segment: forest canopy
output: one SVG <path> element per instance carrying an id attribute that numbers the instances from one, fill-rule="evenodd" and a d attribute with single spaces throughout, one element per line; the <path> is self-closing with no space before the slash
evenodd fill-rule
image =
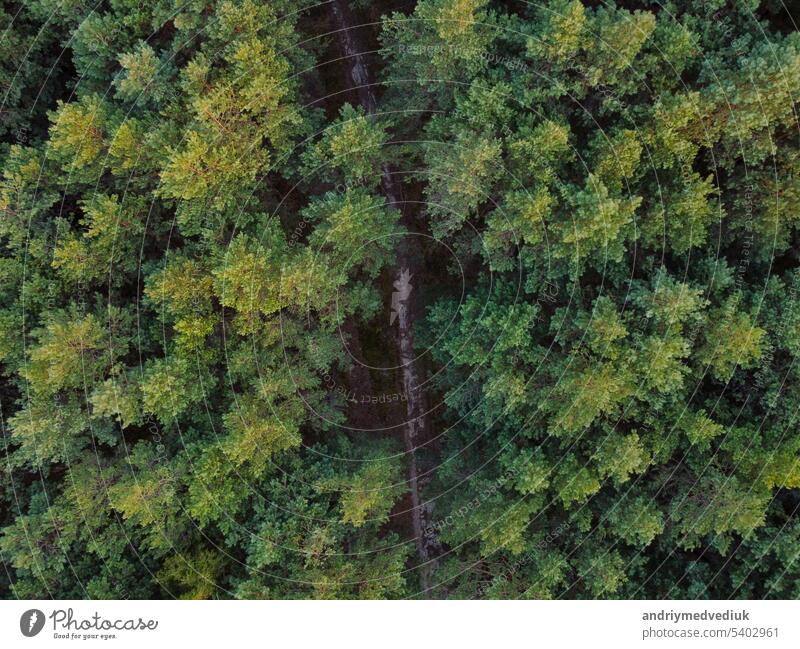
<path id="1" fill-rule="evenodd" d="M 348 1 L 270 0 L 21 0 L 0 8 L 0 456 L 0 598 L 435 598 L 439 599 L 800 598 L 800 367 L 800 122 L 800 33 L 781 1 L 733 0 L 499 2 L 495 0 Z"/>

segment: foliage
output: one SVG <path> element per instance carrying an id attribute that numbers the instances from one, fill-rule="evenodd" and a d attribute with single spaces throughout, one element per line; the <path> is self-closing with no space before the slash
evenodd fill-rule
<path id="1" fill-rule="evenodd" d="M 800 596 L 800 442 L 795 419 L 800 390 L 800 272 L 797 259 L 800 158 L 795 101 L 800 91 L 800 39 L 771 3 L 635 2 L 419 0 L 399 13 L 388 3 L 351 3 L 351 11 L 383 14 L 382 21 L 364 20 L 380 51 L 367 56 L 378 110 L 354 104 L 349 64 L 332 39 L 332 12 L 294 0 L 136 3 L 33 0 L 0 10 L 0 78 L 5 95 L 0 112 L 0 415 L 4 465 L 0 492 L 0 596 L 31 598 L 410 598 L 423 584 L 410 516 L 409 469 L 413 459 L 436 555 L 426 596 L 445 598 L 795 598 Z M 415 343 L 432 433 L 410 453 L 402 437 L 410 400 L 398 369 L 395 279 L 411 276 Z M 385 189 L 398 186 L 401 205 Z"/>

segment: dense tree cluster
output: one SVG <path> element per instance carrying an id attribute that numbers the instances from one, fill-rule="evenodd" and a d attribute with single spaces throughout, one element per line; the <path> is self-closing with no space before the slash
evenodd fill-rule
<path id="1" fill-rule="evenodd" d="M 780 3 L 738 0 L 500 2 L 493 0 L 420 0 L 414 3 L 286 0 L 138 1 L 24 0 L 0 9 L 0 168 L 0 456 L 0 596 L 9 598 L 526 598 L 800 598 L 800 367 L 800 136 L 795 98 L 800 97 L 800 34 Z M 410 392 L 401 377 L 396 315 L 412 312 L 417 383 Z M 427 435 L 409 453 L 402 432 L 409 416 L 425 418 Z M 414 521 L 424 520 L 425 544 L 416 537 Z M 354 60 L 343 41 L 364 54 Z"/>

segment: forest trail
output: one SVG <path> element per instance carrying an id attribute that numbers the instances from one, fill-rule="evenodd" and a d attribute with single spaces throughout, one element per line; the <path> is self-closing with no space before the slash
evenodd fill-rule
<path id="1" fill-rule="evenodd" d="M 398 303 L 396 322 L 397 332 L 395 337 L 402 379 L 403 391 L 406 396 L 406 420 L 403 424 L 403 442 L 407 458 L 407 468 L 413 532 L 420 563 L 420 581 L 423 593 L 431 588 L 431 576 L 435 563 L 436 538 L 425 534 L 427 511 L 420 494 L 420 485 L 416 454 L 418 444 L 430 438 L 430 426 L 424 392 L 419 387 L 419 367 L 415 356 L 413 338 L 414 310 L 406 298 Z M 346 0 L 333 0 L 330 6 L 338 42 L 348 67 L 347 86 L 356 92 L 360 103 L 367 113 L 373 116 L 377 111 L 377 101 L 373 88 L 373 78 L 356 31 L 358 27 Z M 388 164 L 381 167 L 381 188 L 389 206 L 398 209 L 402 215 L 401 222 L 409 232 L 413 231 L 402 195 L 402 189 Z M 414 237 L 402 237 L 396 248 L 397 268 L 404 277 L 421 277 L 414 249 Z"/>

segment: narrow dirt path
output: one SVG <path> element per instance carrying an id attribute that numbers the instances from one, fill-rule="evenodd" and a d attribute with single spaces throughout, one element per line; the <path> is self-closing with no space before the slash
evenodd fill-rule
<path id="1" fill-rule="evenodd" d="M 395 336 L 404 392 L 406 396 L 406 420 L 403 425 L 403 441 L 407 457 L 408 480 L 412 509 L 411 514 L 417 552 L 420 560 L 420 581 L 423 591 L 429 591 L 435 556 L 435 538 L 425 534 L 427 510 L 421 498 L 416 453 L 418 442 L 429 439 L 429 425 L 424 393 L 419 387 L 417 362 L 415 358 L 413 336 L 414 311 L 408 299 L 400 300 L 396 312 L 397 336 Z M 356 92 L 361 105 L 368 114 L 376 114 L 378 105 L 369 68 L 358 38 L 357 25 L 346 0 L 334 0 L 330 5 L 339 45 L 347 62 L 349 75 L 348 86 Z M 401 212 L 403 225 L 411 232 L 411 225 L 402 196 L 402 189 L 388 164 L 381 167 L 381 187 L 388 204 Z M 395 249 L 398 269 L 412 278 L 423 274 L 418 272 L 413 240 L 418 237 L 403 237 Z"/>

